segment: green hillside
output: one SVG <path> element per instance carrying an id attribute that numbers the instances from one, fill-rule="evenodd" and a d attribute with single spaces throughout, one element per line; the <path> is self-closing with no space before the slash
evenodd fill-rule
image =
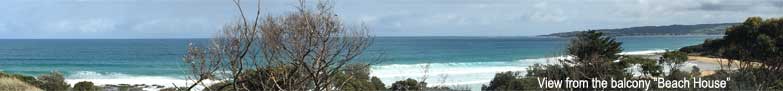
<path id="1" fill-rule="evenodd" d="M 708 24 L 686 25 L 679 25 L 657 26 L 647 26 L 635 27 L 615 29 L 599 29 L 595 31 L 606 33 L 611 36 L 639 36 L 662 35 L 720 35 L 724 34 L 724 30 L 729 27 L 740 23 L 719 23 L 717 24 Z M 562 37 L 572 37 L 576 35 L 580 31 L 575 31 L 571 32 L 566 32 L 556 33 L 545 35 L 541 35 L 539 36 Z"/>

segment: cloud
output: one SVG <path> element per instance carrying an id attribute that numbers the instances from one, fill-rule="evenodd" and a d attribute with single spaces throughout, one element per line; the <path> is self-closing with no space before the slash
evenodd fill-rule
<path id="1" fill-rule="evenodd" d="M 90 33 L 99 33 L 110 32 L 115 30 L 119 30 L 117 28 L 117 21 L 101 18 L 91 18 L 89 19 L 77 19 L 79 20 L 68 19 L 64 20 L 56 21 L 52 23 L 47 23 L 48 26 L 44 27 L 43 26 L 44 30 L 40 30 L 43 31 L 38 33 L 64 33 L 69 34 Z"/>
<path id="2" fill-rule="evenodd" d="M 781 4 L 783 1 L 777 0 L 765 0 L 751 1 L 729 0 L 715 0 L 717 1 L 705 2 L 699 2 L 698 7 L 694 8 L 698 10 L 713 11 L 765 11 L 774 10 L 778 11 L 782 9 L 783 9 L 783 7 Z"/>
<path id="3" fill-rule="evenodd" d="M 535 35 L 558 32 L 594 29 L 657 25 L 738 22 L 749 16 L 778 17 L 783 16 L 783 1 L 777 0 L 335 0 L 335 10 L 346 24 L 353 25 L 366 24 L 377 36 L 508 36 Z M 11 35 L 15 37 L 50 37 L 54 38 L 93 37 L 101 38 L 105 37 L 144 38 L 210 37 L 224 25 L 237 19 L 236 9 L 229 0 L 0 0 L 0 11 L 3 15 L 0 19 L 0 34 Z M 278 15 L 291 11 L 296 4 L 294 0 L 262 0 L 262 6 L 267 15 Z M 246 8 L 253 8 L 254 2 L 245 2 Z"/>
<path id="4" fill-rule="evenodd" d="M 557 7 L 552 7 L 546 2 L 540 2 L 538 3 L 533 5 L 533 10 L 532 14 L 527 15 L 530 20 L 541 22 L 562 22 L 566 20 L 567 18 L 568 17 L 564 15 L 564 10 L 561 9 Z"/>

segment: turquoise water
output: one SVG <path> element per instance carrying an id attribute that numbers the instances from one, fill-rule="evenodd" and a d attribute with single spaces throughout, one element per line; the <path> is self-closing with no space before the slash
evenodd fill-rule
<path id="1" fill-rule="evenodd" d="M 168 81 L 175 81 L 184 79 L 184 68 L 181 62 L 181 58 L 186 51 L 187 43 L 205 44 L 207 39 L 0 39 L 0 70 L 11 73 L 18 73 L 30 75 L 36 75 L 49 72 L 54 70 L 63 72 L 70 81 L 85 80 L 101 83 L 132 83 L 139 80 L 150 80 L 137 82 L 167 85 Z M 496 72 L 509 71 L 523 71 L 525 67 L 534 63 L 545 63 L 552 58 L 557 58 L 569 39 L 563 38 L 526 37 L 378 37 L 360 60 L 364 61 L 382 55 L 381 62 L 374 65 L 372 75 L 380 77 L 386 84 L 405 78 L 420 78 L 424 76 L 423 66 L 429 64 L 428 78 L 431 85 L 445 85 L 478 84 L 488 82 Z M 618 37 L 626 53 L 640 53 L 659 52 L 666 49 L 676 50 L 681 47 L 697 44 L 708 38 L 717 38 L 718 36 L 649 36 L 645 37 Z"/>

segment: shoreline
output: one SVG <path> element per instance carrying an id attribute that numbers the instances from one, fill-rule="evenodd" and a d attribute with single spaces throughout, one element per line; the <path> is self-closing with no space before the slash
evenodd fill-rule
<path id="1" fill-rule="evenodd" d="M 555 57 L 525 58 L 512 61 L 506 61 L 498 62 L 494 61 L 488 62 L 449 63 L 430 63 L 406 64 L 373 65 L 370 75 L 379 77 L 387 86 L 391 86 L 391 83 L 407 78 L 420 78 L 423 72 L 414 68 L 421 68 L 428 64 L 431 72 L 428 77 L 436 80 L 428 80 L 428 85 L 435 86 L 464 86 L 478 89 L 480 86 L 488 83 L 496 73 L 508 71 L 520 71 L 524 72 L 530 65 L 537 63 L 545 64 L 554 63 L 559 59 L 568 58 L 563 56 L 557 56 Z M 136 77 L 124 78 L 128 76 L 120 76 L 121 78 L 96 78 L 92 79 L 88 78 L 72 79 L 65 79 L 67 83 L 74 84 L 80 81 L 89 81 L 94 83 L 99 86 L 112 85 L 122 85 L 120 84 L 135 85 L 139 84 L 146 85 L 155 85 L 164 86 L 164 88 L 181 86 L 190 82 L 183 79 L 179 79 L 167 77 Z M 654 49 L 650 50 L 627 51 L 619 54 L 623 55 L 636 55 L 647 56 L 650 58 L 657 58 L 660 53 L 665 52 L 665 49 Z M 717 63 L 710 62 L 711 60 L 706 60 L 706 58 L 700 58 L 698 59 L 689 57 L 689 62 L 702 62 L 696 66 L 702 69 L 703 74 L 715 73 L 710 69 L 701 66 L 708 65 L 717 65 Z M 148 89 L 159 89 L 161 88 L 145 88 Z M 157 86 L 149 86 L 153 87 Z"/>
<path id="2" fill-rule="evenodd" d="M 733 70 L 734 69 L 739 65 L 735 64 L 741 62 L 736 60 L 732 61 L 735 63 L 730 66 L 729 65 L 729 60 L 724 58 L 719 58 L 703 56 L 690 55 L 688 56 L 688 60 L 687 62 L 697 63 L 701 63 L 704 65 L 709 65 L 715 67 L 719 67 L 717 68 L 707 69 L 703 69 L 701 72 L 701 76 L 707 76 L 712 75 L 716 73 L 716 71 L 723 69 Z M 696 65 L 696 66 L 701 68 L 703 67 L 707 68 L 704 66 L 703 66 Z M 724 67 L 729 67 L 727 68 L 722 68 Z"/>
<path id="3" fill-rule="evenodd" d="M 687 70 L 691 70 L 692 68 L 690 67 L 697 67 L 699 68 L 701 72 L 701 76 L 707 76 L 717 73 L 715 72 L 722 69 L 722 66 L 723 67 L 727 67 L 726 63 L 728 63 L 727 59 L 710 57 L 704 56 L 688 55 L 688 59 L 680 69 Z M 632 56 L 642 56 L 646 58 L 650 59 L 659 60 L 657 59 L 663 55 L 660 53 L 653 53 L 651 54 L 635 54 Z M 724 69 L 730 69 L 728 68 L 723 68 Z"/>

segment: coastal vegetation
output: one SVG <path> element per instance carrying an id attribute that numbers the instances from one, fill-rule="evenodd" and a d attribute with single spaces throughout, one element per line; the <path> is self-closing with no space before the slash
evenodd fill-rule
<path id="1" fill-rule="evenodd" d="M 11 74 L 0 72 L 0 90 L 7 91 L 26 91 L 31 90 L 36 91 L 34 90 L 55 91 L 65 91 L 70 90 L 70 85 L 66 83 L 65 82 L 63 77 L 61 73 L 55 71 L 50 73 L 41 75 L 37 77 L 28 76 L 19 74 Z"/>
<path id="2" fill-rule="evenodd" d="M 186 90 L 191 90 L 198 85 L 204 85 L 204 90 L 213 91 L 222 91 L 226 90 L 237 91 L 261 91 L 284 90 L 314 90 L 319 91 L 342 90 L 358 90 L 365 91 L 386 89 L 376 77 L 369 77 L 369 64 L 365 64 L 354 62 L 370 43 L 371 39 L 367 32 L 368 28 L 362 26 L 355 28 L 344 25 L 333 11 L 330 1 L 318 1 L 314 4 L 308 3 L 304 0 L 299 1 L 299 6 L 292 12 L 279 16 L 262 16 L 260 6 L 256 7 L 255 16 L 246 16 L 239 1 L 234 0 L 241 18 L 237 23 L 230 24 L 224 28 L 220 34 L 215 37 L 207 48 L 202 48 L 196 45 L 190 45 L 187 55 L 183 58 L 185 63 L 189 65 L 191 74 L 190 78 L 195 82 L 191 85 L 187 86 Z M 221 82 L 210 86 L 202 84 L 205 80 L 216 80 Z"/>
<path id="3" fill-rule="evenodd" d="M 95 86 L 94 83 L 87 81 L 82 81 L 77 83 L 76 83 L 73 88 L 72 91 L 101 91 L 99 87 Z"/>
<path id="4" fill-rule="evenodd" d="M 304 91 L 374 91 L 463 90 L 440 86 L 428 87 L 426 80 L 427 70 L 423 79 L 408 78 L 388 84 L 384 83 L 377 77 L 370 75 L 372 63 L 367 63 L 381 60 L 370 58 L 359 58 L 372 43 L 373 37 L 368 33 L 369 29 L 365 26 L 352 27 L 341 22 L 342 21 L 334 11 L 330 1 L 319 1 L 315 3 L 309 3 L 304 0 L 300 0 L 297 7 L 289 13 L 265 16 L 259 0 L 254 15 L 246 15 L 246 10 L 238 0 L 234 0 L 241 19 L 227 25 L 206 45 L 189 44 L 182 61 L 187 67 L 187 80 L 191 81 L 185 86 L 160 89 L 164 91 L 277 91 L 283 90 Z M 555 80 L 626 79 L 653 79 L 657 78 L 676 79 L 695 77 L 705 77 L 705 79 L 715 79 L 732 78 L 734 82 L 729 83 L 728 90 L 776 90 L 783 89 L 783 66 L 783 31 L 783 18 L 763 19 L 759 17 L 752 17 L 741 23 L 657 26 L 636 27 L 632 28 L 595 30 L 550 34 L 544 36 L 572 37 L 564 49 L 563 59 L 558 59 L 556 64 L 535 64 L 522 71 L 511 71 L 496 73 L 489 83 L 481 86 L 480 90 L 597 90 L 582 88 L 540 88 L 537 79 L 544 78 Z M 107 89 L 88 81 L 82 81 L 72 85 L 65 82 L 64 74 L 55 71 L 35 77 L 17 74 L 0 73 L 0 91 L 99 91 L 103 90 L 134 91 L 143 90 L 123 83 L 117 88 Z M 634 55 L 619 55 L 623 51 L 622 44 L 612 36 L 663 35 L 684 35 L 711 35 L 726 34 L 723 38 L 706 40 L 703 44 L 685 47 L 677 51 L 666 51 L 657 58 Z M 726 59 L 725 69 L 721 68 L 714 74 L 703 76 L 701 68 L 694 67 L 689 71 L 682 71 L 683 64 L 689 59 L 690 55 L 716 57 Z M 656 89 L 653 90 L 695 90 L 693 89 Z M 633 68 L 637 66 L 639 75 L 635 75 Z M 624 90 L 641 90 L 639 89 L 620 89 Z M 615 90 L 603 88 L 598 90 Z"/>
<path id="5" fill-rule="evenodd" d="M 779 62 L 783 59 L 783 18 L 775 18 L 763 19 L 760 17 L 750 17 L 740 24 L 727 29 L 724 37 L 717 39 L 706 40 L 703 44 L 685 47 L 680 50 L 695 55 L 699 55 L 715 57 L 726 59 L 722 67 L 723 70 L 712 76 L 716 78 L 730 77 L 738 82 L 728 84 L 730 89 L 752 89 L 756 90 L 779 89 L 783 89 L 783 78 L 779 78 L 783 75 L 783 63 Z"/>
<path id="6" fill-rule="evenodd" d="M 611 37 L 607 37 L 600 32 L 594 31 L 579 32 L 571 41 L 566 51 L 567 55 L 574 58 L 561 60 L 559 64 L 548 64 L 544 65 L 538 64 L 529 67 L 525 75 L 520 72 L 507 72 L 497 73 L 495 77 L 489 84 L 482 87 L 482 90 L 519 90 L 542 89 L 535 85 L 530 84 L 539 84 L 534 81 L 538 78 L 558 79 L 569 78 L 579 79 L 594 78 L 607 78 L 650 79 L 654 77 L 661 77 L 667 79 L 679 79 L 693 77 L 702 77 L 705 79 L 723 79 L 730 78 L 732 82 L 727 84 L 727 90 L 776 90 L 783 89 L 783 78 L 779 78 L 783 73 L 783 63 L 778 62 L 783 58 L 783 23 L 783 19 L 779 18 L 763 19 L 759 17 L 750 17 L 743 23 L 727 28 L 723 38 L 706 40 L 703 44 L 685 47 L 677 51 L 668 51 L 662 54 L 657 62 L 652 59 L 634 56 L 616 55 L 621 51 L 619 47 L 620 43 L 614 41 Z M 719 62 L 721 67 L 717 72 L 705 76 L 701 74 L 701 69 L 694 66 L 690 72 L 680 70 L 683 63 L 689 59 L 689 55 L 716 57 L 722 58 L 724 62 Z M 630 64 L 640 65 L 642 76 L 630 76 L 627 70 Z M 669 72 L 663 72 L 663 66 L 668 66 Z"/>
<path id="7" fill-rule="evenodd" d="M 256 15 L 249 17 L 245 15 L 238 0 L 234 1 L 242 18 L 238 21 L 227 26 L 216 36 L 206 48 L 190 44 L 187 53 L 183 58 L 189 69 L 190 74 L 189 79 L 194 83 L 182 88 L 169 88 L 165 90 L 197 90 L 196 86 L 201 85 L 204 91 L 251 91 L 298 90 L 330 91 L 334 90 L 357 91 L 401 90 L 405 91 L 412 90 L 453 90 L 447 87 L 427 87 L 426 78 L 422 78 L 418 81 L 413 79 L 402 80 L 391 84 L 391 88 L 387 88 L 379 78 L 370 76 L 370 62 L 377 62 L 379 58 L 367 58 L 359 62 L 357 58 L 369 46 L 373 37 L 368 34 L 368 28 L 364 26 L 352 27 L 345 26 L 334 12 L 330 1 L 318 1 L 312 4 L 302 0 L 294 11 L 280 16 L 262 16 L 260 6 L 256 7 Z M 208 80 L 217 81 L 218 83 L 207 85 L 203 83 Z"/>
<path id="8" fill-rule="evenodd" d="M 37 87 L 34 86 L 30 84 L 19 80 L 15 78 L 3 77 L 4 78 L 0 78 L 0 90 L 5 91 L 43 91 Z"/>
<path id="9" fill-rule="evenodd" d="M 608 36 L 601 32 L 595 31 L 586 31 L 580 33 L 571 40 L 565 52 L 566 56 L 573 57 L 571 58 L 558 60 L 559 64 L 536 64 L 528 67 L 526 74 L 520 74 L 523 72 L 515 72 L 511 71 L 507 72 L 497 73 L 488 85 L 482 86 L 482 90 L 542 90 L 537 83 L 537 79 L 545 78 L 555 80 L 564 80 L 567 78 L 575 80 L 604 79 L 651 79 L 657 77 L 675 78 L 679 79 L 697 76 L 692 74 L 701 72 L 696 70 L 691 72 L 679 71 L 676 67 L 671 69 L 672 71 L 665 75 L 661 65 L 680 66 L 688 57 L 685 53 L 673 51 L 669 52 L 665 52 L 659 61 L 643 57 L 626 55 L 618 55 L 622 51 L 621 42 L 617 42 L 613 37 Z M 644 76 L 633 76 L 629 68 L 633 65 L 639 65 Z M 579 89 L 569 88 L 572 90 L 580 90 Z M 558 89 L 563 90 L 566 88 L 559 88 Z M 545 88 L 549 90 L 554 88 Z"/>

